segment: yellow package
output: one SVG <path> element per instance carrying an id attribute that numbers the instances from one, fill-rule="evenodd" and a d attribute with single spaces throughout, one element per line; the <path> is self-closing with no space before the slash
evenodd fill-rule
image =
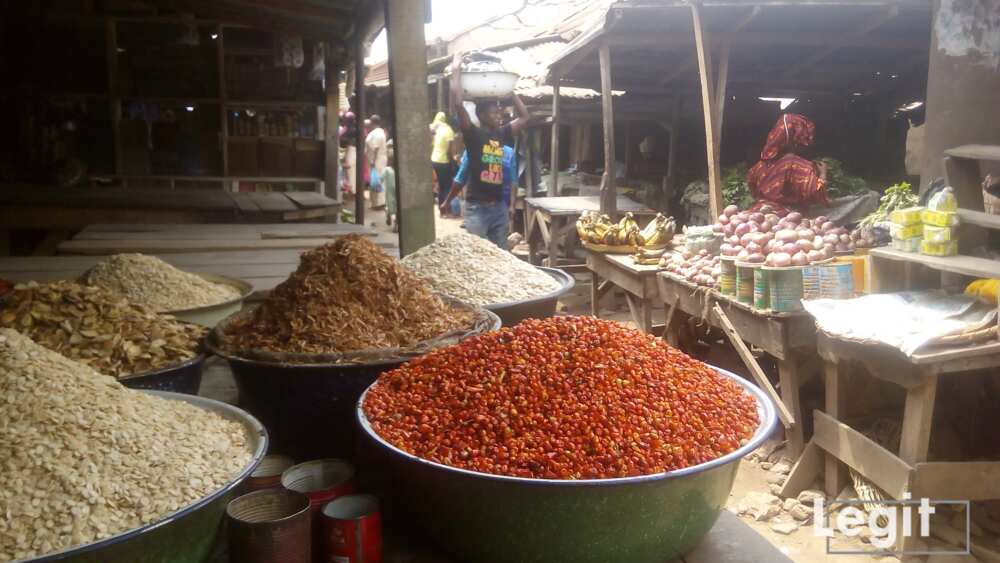
<path id="1" fill-rule="evenodd" d="M 891 212 L 889 218 L 892 223 L 904 226 L 917 225 L 921 223 L 921 214 L 926 208 L 919 206 L 902 209 L 896 209 Z M 912 238 L 910 237 L 899 237 L 902 238 Z"/>
<path id="2" fill-rule="evenodd" d="M 920 250 L 921 254 L 933 256 L 953 256 L 958 254 L 958 246 L 957 241 L 941 242 L 937 243 L 933 242 L 924 241 L 921 243 Z"/>
<path id="3" fill-rule="evenodd" d="M 919 237 L 914 238 L 904 239 L 892 238 L 891 247 L 896 250 L 912 253 L 916 253 L 920 251 L 920 246 L 923 239 Z"/>
<path id="4" fill-rule="evenodd" d="M 909 239 L 922 236 L 924 226 L 919 222 L 915 224 L 904 224 L 890 223 L 889 225 L 891 237 L 895 239 Z"/>
<path id="5" fill-rule="evenodd" d="M 922 225 L 924 240 L 935 243 L 940 243 L 949 242 L 957 239 L 958 238 L 954 228 L 950 227 L 939 227 L 931 225 Z"/>
<path id="6" fill-rule="evenodd" d="M 942 227 L 953 227 L 959 225 L 959 219 L 956 212 L 938 211 L 927 209 L 922 212 L 921 217 L 924 224 Z"/>
<path id="7" fill-rule="evenodd" d="M 951 187 L 946 187 L 935 194 L 929 201 L 927 206 L 928 210 L 943 212 L 953 212 L 957 211 L 957 201 Z"/>

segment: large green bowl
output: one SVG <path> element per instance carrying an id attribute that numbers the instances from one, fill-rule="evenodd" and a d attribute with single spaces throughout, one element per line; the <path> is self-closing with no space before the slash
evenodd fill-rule
<path id="1" fill-rule="evenodd" d="M 265 429 L 254 417 L 239 408 L 217 401 L 197 396 L 171 392 L 145 390 L 142 392 L 170 400 L 183 401 L 244 425 L 247 431 L 252 457 L 239 475 L 219 489 L 203 498 L 160 520 L 135 529 L 126 531 L 102 540 L 25 561 L 34 563 L 49 562 L 82 563 L 202 563 L 208 560 L 215 547 L 227 505 L 232 498 L 237 487 L 248 477 L 261 461 L 267 450 L 268 437 Z"/>
<path id="2" fill-rule="evenodd" d="M 734 380 L 756 399 L 760 424 L 752 438 L 740 448 L 720 458 L 680 470 L 640 477 L 586 480 L 532 479 L 493 475 L 454 468 L 414 456 L 384 441 L 371 427 L 361 407 L 370 388 L 360 399 L 356 411 L 362 430 L 388 454 L 409 506 L 436 542 L 466 562 L 485 563 L 658 563 L 670 561 L 694 548 L 714 524 L 731 491 L 740 459 L 758 447 L 770 434 L 777 420 L 774 405 L 758 388 L 730 372 L 716 368 L 719 373 Z"/>

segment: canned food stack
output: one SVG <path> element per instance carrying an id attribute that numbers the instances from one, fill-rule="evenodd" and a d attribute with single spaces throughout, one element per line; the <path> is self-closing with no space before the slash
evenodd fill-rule
<path id="1" fill-rule="evenodd" d="M 922 213 L 926 209 L 922 207 L 911 207 L 903 209 L 898 209 L 891 212 L 889 229 L 892 237 L 892 248 L 902 251 L 914 253 L 919 252 L 923 236 Z"/>
<path id="2" fill-rule="evenodd" d="M 959 218 L 957 212 L 957 203 L 952 190 L 949 186 L 934 195 L 921 215 L 923 226 L 923 240 L 920 247 L 921 254 L 933 256 L 953 256 L 958 254 L 958 237 L 957 228 L 959 224 Z"/>
<path id="3" fill-rule="evenodd" d="M 817 299 L 821 297 L 820 276 L 820 272 L 821 266 L 817 265 L 812 265 L 803 268 L 802 275 L 803 299 Z"/>

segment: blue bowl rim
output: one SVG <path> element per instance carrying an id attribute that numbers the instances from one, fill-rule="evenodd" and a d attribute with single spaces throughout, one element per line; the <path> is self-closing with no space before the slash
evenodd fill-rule
<path id="1" fill-rule="evenodd" d="M 382 447 L 395 455 L 418 464 L 457 475 L 486 480 L 532 486 L 553 486 L 568 487 L 591 486 L 613 486 L 630 485 L 684 477 L 699 473 L 737 461 L 759 447 L 771 433 L 777 421 L 777 416 L 775 406 L 765 393 L 750 382 L 726 370 L 709 365 L 722 376 L 732 379 L 756 400 L 760 423 L 754 434 L 744 445 L 725 455 L 707 462 L 671 471 L 641 476 L 617 478 L 567 480 L 528 478 L 491 474 L 453 467 L 419 457 L 404 451 L 386 441 L 372 429 L 363 410 L 363 405 L 369 391 L 380 383 L 377 380 L 363 392 L 356 406 L 356 413 L 359 424 L 366 434 Z"/>
<path id="2" fill-rule="evenodd" d="M 541 270 L 553 278 L 560 284 L 559 288 L 551 292 L 532 298 L 520 301 L 512 301 L 487 304 L 482 307 L 495 313 L 499 311 L 522 306 L 533 305 L 547 301 L 551 301 L 556 300 L 569 291 L 575 286 L 575 278 L 570 274 L 559 268 L 553 268 L 538 266 L 534 267 Z"/>
<path id="3" fill-rule="evenodd" d="M 75 557 L 133 539 L 191 514 L 220 498 L 240 485 L 254 470 L 266 454 L 269 440 L 265 427 L 254 417 L 247 412 L 235 406 L 212 399 L 198 396 L 166 391 L 135 389 L 134 391 L 150 394 L 165 399 L 182 401 L 218 414 L 224 417 L 242 422 L 246 427 L 250 436 L 257 434 L 257 446 L 249 462 L 242 472 L 221 488 L 198 500 L 154 522 L 93 542 L 69 548 L 30 559 L 15 560 L 11 563 L 39 563 L 62 560 Z"/>

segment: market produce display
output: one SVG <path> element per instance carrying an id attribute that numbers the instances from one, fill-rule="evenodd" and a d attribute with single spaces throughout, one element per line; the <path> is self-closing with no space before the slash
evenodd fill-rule
<path id="1" fill-rule="evenodd" d="M 713 255 L 707 250 L 702 250 L 696 253 L 686 250 L 666 255 L 660 260 L 660 267 L 666 271 L 674 274 L 696 284 L 708 287 L 716 287 L 721 274 L 720 257 Z"/>
<path id="2" fill-rule="evenodd" d="M 316 354 L 331 354 L 369 349 L 407 347 L 471 325 L 473 318 L 472 312 L 446 304 L 427 283 L 386 253 L 367 237 L 360 235 L 348 235 L 331 244 L 323 245 L 303 254 L 298 269 L 272 291 L 266 301 L 249 315 L 237 316 L 225 329 L 224 349 L 234 352 L 254 350 Z"/>
<path id="3" fill-rule="evenodd" d="M 84 277 L 85 284 L 106 288 L 116 292 L 136 303 L 141 303 L 158 312 L 177 311 L 215 305 L 241 297 L 239 290 L 229 285 L 213 283 L 197 275 L 182 271 L 158 258 L 141 254 L 116 254 L 102 261 L 89 270 Z"/>
<path id="4" fill-rule="evenodd" d="M 615 322 L 588 317 L 557 317 L 525 321 L 514 327 L 483 334 L 429 354 L 382 375 L 368 393 L 362 408 L 376 433 L 394 446 L 420 457 L 454 467 L 487 473 L 530 478 L 593 479 L 655 474 L 706 462 L 732 452 L 753 435 L 758 423 L 755 399 L 718 372 L 655 338 Z"/>
<path id="5" fill-rule="evenodd" d="M 485 305 L 527 300 L 554 292 L 561 287 L 557 281 L 543 271 L 519 259 L 483 238 L 465 233 L 458 233 L 438 240 L 405 257 L 402 261 L 404 265 L 430 284 L 434 290 L 470 304 Z"/>
<path id="6" fill-rule="evenodd" d="M 15 330 L 0 329 L 0 458 L 3 462 L 0 484 L 0 561 L 21 560 L 96 541 L 158 520 L 210 494 L 237 477 L 250 461 L 249 438 L 241 424 L 182 402 L 166 400 L 130 389 L 82 364 L 40 346 Z"/>
<path id="7" fill-rule="evenodd" d="M 633 213 L 629 211 L 617 224 L 612 222 L 608 216 L 591 211 L 583 213 L 576 223 L 577 232 L 582 242 L 600 245 L 642 247 L 651 248 L 663 248 L 670 244 L 676 229 L 676 224 L 673 218 L 658 214 L 646 227 L 641 229 Z"/>
<path id="8" fill-rule="evenodd" d="M 16 329 L 43 346 L 89 366 L 99 372 L 120 378 L 180 363 L 196 356 L 207 329 L 196 325 L 180 322 L 169 316 L 156 313 L 109 290 L 68 281 L 60 281 L 47 284 L 30 283 L 18 285 L 8 299 L 0 304 L 0 327 Z"/>
<path id="9" fill-rule="evenodd" d="M 833 258 L 836 252 L 848 252 L 854 250 L 854 246 L 847 229 L 837 226 L 823 215 L 810 220 L 797 212 L 782 214 L 764 204 L 757 212 L 741 211 L 734 205 L 729 205 L 712 228 L 727 237 L 720 249 L 721 255 L 735 258 L 738 263 L 763 264 L 774 267 L 803 266 Z"/>
<path id="10" fill-rule="evenodd" d="M 913 193 L 911 185 L 905 181 L 888 187 L 881 198 L 879 207 L 860 222 L 858 228 L 860 229 L 873 227 L 880 223 L 887 221 L 891 212 L 898 209 L 903 209 L 913 207 L 919 205 L 919 199 L 917 195 Z"/>

